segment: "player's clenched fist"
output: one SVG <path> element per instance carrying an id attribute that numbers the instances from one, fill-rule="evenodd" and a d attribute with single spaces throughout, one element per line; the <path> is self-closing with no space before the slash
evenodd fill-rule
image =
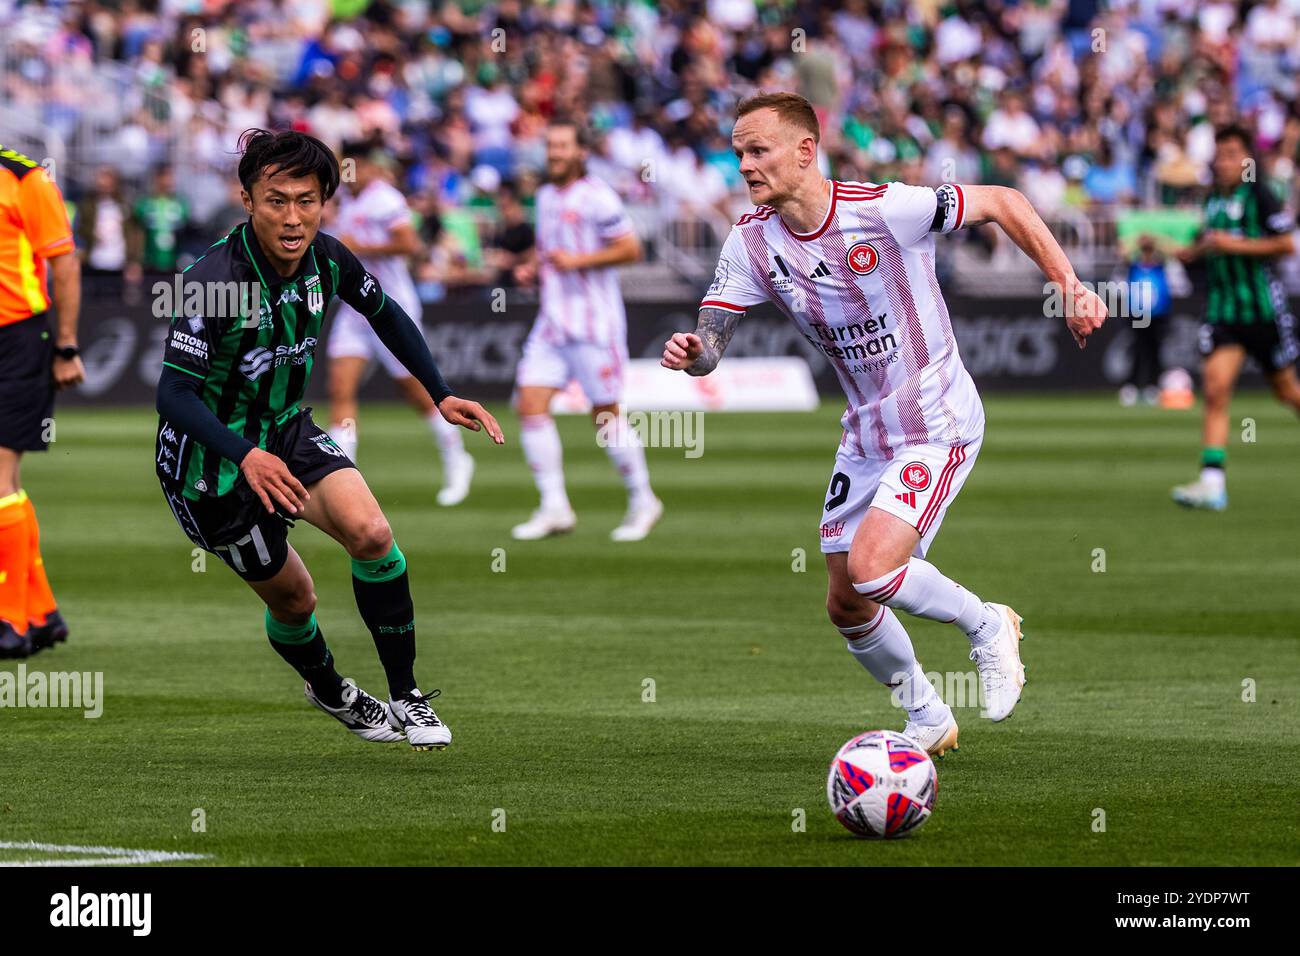
<path id="1" fill-rule="evenodd" d="M 1067 314 L 1067 324 L 1081 350 L 1086 347 L 1086 339 L 1094 331 L 1100 328 L 1107 317 L 1107 308 L 1102 299 L 1095 293 L 1079 283 L 1074 289 L 1072 307 Z"/>
<path id="2" fill-rule="evenodd" d="M 275 513 L 275 508 L 272 499 L 280 504 L 291 514 L 299 514 L 310 496 L 303 486 L 280 458 L 262 449 L 254 448 L 244 457 L 239 466 L 249 486 L 259 497 L 269 513 Z"/>
<path id="3" fill-rule="evenodd" d="M 660 364 L 665 367 L 676 370 L 684 370 L 692 366 L 702 353 L 703 349 L 703 344 L 699 336 L 693 333 L 674 333 L 665 345 L 664 354 Z"/>
<path id="4" fill-rule="evenodd" d="M 496 444 L 504 444 L 503 434 L 495 418 L 478 403 L 458 398 L 454 396 L 448 396 L 437 407 L 443 418 L 451 424 L 461 426 L 473 431 L 484 429 Z"/>

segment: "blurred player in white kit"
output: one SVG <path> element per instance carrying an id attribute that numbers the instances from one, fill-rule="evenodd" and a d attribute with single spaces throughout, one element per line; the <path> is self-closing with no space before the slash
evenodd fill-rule
<path id="1" fill-rule="evenodd" d="M 1013 188 L 944 184 L 938 187 L 827 181 L 817 169 L 819 123 L 808 101 L 793 93 L 771 93 L 741 102 L 731 141 L 756 210 L 737 221 L 723 246 L 713 284 L 701 302 L 696 333 L 677 333 L 666 343 L 662 365 L 700 376 L 713 371 L 746 309 L 769 300 L 829 359 L 848 398 L 840 443 L 821 516 L 820 536 L 828 573 L 827 611 L 857 661 L 908 711 L 904 733 L 937 756 L 957 746 L 958 728 L 953 712 L 926 678 L 896 611 L 956 625 L 968 638 L 984 690 L 984 714 L 997 722 L 1011 715 L 1023 688 L 1020 616 L 1005 605 L 984 602 L 923 559 L 981 450 L 985 422 L 982 402 L 961 358 L 934 269 L 934 234 L 995 221 L 1059 288 L 1067 301 L 1067 323 L 1080 347 L 1107 316 L 1101 300 L 1080 283 L 1061 248 L 1027 200 Z"/>
<path id="2" fill-rule="evenodd" d="M 436 497 L 439 505 L 458 505 L 468 494 L 474 471 L 474 460 L 466 450 L 458 428 L 445 421 L 425 389 L 380 341 L 366 319 L 341 302 L 332 324 L 326 350 L 329 360 L 330 433 L 348 457 L 355 461 L 359 436 L 357 389 L 368 363 L 377 358 L 410 406 L 426 421 L 440 450 L 443 468 L 443 486 Z M 339 194 L 339 210 L 332 229 L 401 308 L 418 323 L 422 307 L 406 262 L 421 246 L 405 196 L 386 179 L 387 155 L 366 144 L 343 144 L 344 188 Z M 353 166 L 354 178 L 349 182 L 348 165 Z"/>
<path id="3" fill-rule="evenodd" d="M 650 487 L 644 450 L 637 432 L 628 425 L 621 409 L 627 360 L 626 317 L 616 266 L 635 261 L 642 255 L 639 241 L 614 189 L 586 174 L 586 135 L 576 123 L 556 120 L 548 129 L 546 138 L 548 182 L 537 190 L 536 244 L 529 259 L 515 270 L 521 284 L 540 280 L 540 310 L 526 342 L 516 377 L 516 407 L 521 423 L 521 444 L 541 498 L 540 507 L 511 533 L 518 540 L 533 540 L 571 531 L 577 520 L 566 493 L 560 436 L 548 409 L 553 396 L 575 378 L 592 405 L 599 438 L 626 484 L 630 503 L 622 523 L 610 533 L 614 541 L 642 540 L 662 515 L 663 507 Z"/>

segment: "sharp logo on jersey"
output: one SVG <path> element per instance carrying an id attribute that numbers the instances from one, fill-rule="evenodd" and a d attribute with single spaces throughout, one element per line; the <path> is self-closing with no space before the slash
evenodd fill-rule
<path id="1" fill-rule="evenodd" d="M 824 261 L 819 261 L 817 268 L 809 275 L 809 279 L 816 279 L 829 277 L 831 274 Z"/>
<path id="2" fill-rule="evenodd" d="M 324 296 L 319 275 L 314 275 L 307 278 L 305 284 L 307 292 L 307 304 L 309 312 L 314 316 L 320 315 L 324 309 Z"/>
<path id="3" fill-rule="evenodd" d="M 895 498 L 905 503 L 910 507 L 914 509 L 916 508 L 916 493 L 910 491 L 903 494 L 896 494 Z"/>
<path id="4" fill-rule="evenodd" d="M 918 492 L 926 490 L 930 486 L 931 476 L 928 468 L 923 462 L 913 462 L 908 464 L 902 469 L 901 478 L 903 484 L 908 488 Z"/>
<path id="5" fill-rule="evenodd" d="M 241 373 L 251 380 L 254 381 L 271 368 L 274 362 L 274 355 L 269 349 L 259 346 L 245 354 L 244 359 L 240 366 Z"/>
<path id="6" fill-rule="evenodd" d="M 859 275 L 866 275 L 872 272 L 878 264 L 879 258 L 878 252 L 870 242 L 858 242 L 848 249 L 846 258 L 848 267 L 855 273 Z"/>

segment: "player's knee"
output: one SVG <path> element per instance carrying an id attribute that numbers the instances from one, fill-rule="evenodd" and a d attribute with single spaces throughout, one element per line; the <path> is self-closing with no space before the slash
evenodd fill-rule
<path id="1" fill-rule="evenodd" d="M 897 571 L 897 562 L 894 558 L 877 554 L 869 551 L 856 555 L 850 554 L 848 565 L 849 576 L 855 585 L 873 582 L 892 571 Z"/>
<path id="2" fill-rule="evenodd" d="M 874 610 L 874 605 L 866 601 L 854 591 L 850 594 L 833 590 L 828 592 L 826 603 L 827 614 L 832 624 L 838 628 L 857 626 L 867 621 Z"/>
<path id="3" fill-rule="evenodd" d="M 352 557 L 367 560 L 383 557 L 389 553 L 393 546 L 393 538 L 390 526 L 382 515 L 360 522 L 349 537 L 348 551 Z"/>
<path id="4" fill-rule="evenodd" d="M 317 599 L 313 583 L 308 580 L 286 594 L 276 602 L 275 610 L 284 616 L 293 618 L 295 622 L 305 622 L 314 613 L 317 603 Z"/>

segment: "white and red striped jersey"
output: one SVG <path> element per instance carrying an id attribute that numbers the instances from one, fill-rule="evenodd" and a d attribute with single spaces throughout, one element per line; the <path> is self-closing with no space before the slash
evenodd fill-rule
<path id="1" fill-rule="evenodd" d="M 557 250 L 581 253 L 593 253 L 634 230 L 617 193 L 608 184 L 586 175 L 561 188 L 549 183 L 538 188 L 536 204 L 536 241 L 539 264 L 540 306 L 538 321 L 555 341 L 571 340 L 606 345 L 626 338 L 626 316 L 616 267 L 612 266 L 562 272 L 546 264 L 545 254 Z"/>
<path id="2" fill-rule="evenodd" d="M 337 223 L 333 231 L 340 235 L 349 235 L 366 245 L 384 245 L 390 241 L 392 229 L 412 222 L 412 213 L 402 192 L 386 181 L 376 178 L 354 197 L 345 190 L 341 191 Z M 379 282 L 386 295 L 418 322 L 421 317 L 421 305 L 405 255 L 361 256 L 362 264 Z"/>
<path id="3" fill-rule="evenodd" d="M 793 232 L 771 206 L 762 206 L 738 220 L 724 243 L 714 280 L 700 305 L 741 313 L 766 300 L 774 303 L 833 366 L 848 399 L 842 443 L 862 456 L 891 459 L 906 446 L 920 444 L 960 445 L 983 435 L 984 413 L 975 385 L 962 363 L 934 266 L 934 232 L 949 232 L 963 225 L 965 199 L 962 187 L 948 183 L 936 189 L 893 183 L 882 185 L 834 181 L 827 215 L 822 225 L 808 235 Z"/>

